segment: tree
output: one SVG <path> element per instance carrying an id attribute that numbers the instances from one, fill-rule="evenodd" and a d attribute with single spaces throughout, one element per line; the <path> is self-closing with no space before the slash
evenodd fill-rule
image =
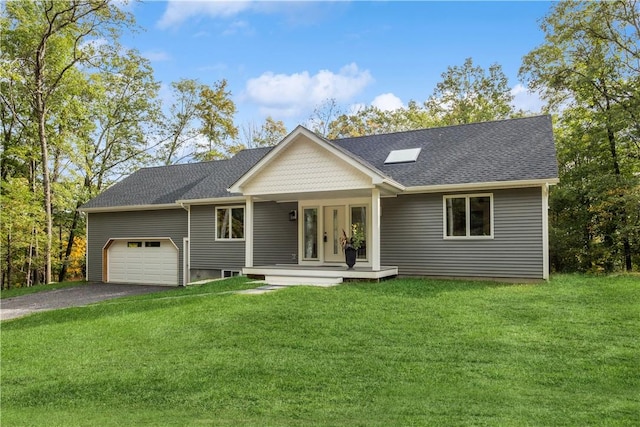
<path id="1" fill-rule="evenodd" d="M 201 124 L 198 131 L 205 140 L 196 142 L 196 150 L 193 157 L 199 161 L 217 159 L 227 157 L 234 144 L 232 142 L 237 136 L 238 130 L 233 121 L 237 109 L 231 98 L 231 92 L 227 90 L 227 81 L 224 79 L 215 83 L 210 87 L 202 84 L 199 88 L 199 100 L 195 108 Z"/>
<path id="2" fill-rule="evenodd" d="M 249 123 L 241 127 L 242 139 L 239 143 L 239 146 L 243 148 L 250 148 L 274 146 L 287 136 L 288 133 L 284 122 L 279 120 L 275 120 L 270 116 L 268 116 L 263 124 L 259 127 L 254 123 Z"/>
<path id="3" fill-rule="evenodd" d="M 200 84 L 195 79 L 183 79 L 171 83 L 172 92 L 174 100 L 169 108 L 169 114 L 164 117 L 161 133 L 162 142 L 157 152 L 157 156 L 162 163 L 167 165 L 179 163 L 193 154 L 193 151 L 189 149 L 189 144 L 194 141 L 198 134 L 197 130 L 194 126 L 194 122 L 197 117 L 197 108 Z"/>
<path id="4" fill-rule="evenodd" d="M 328 137 L 331 123 L 341 116 L 345 114 L 342 108 L 338 104 L 335 98 L 330 99 L 327 99 L 315 107 L 313 112 L 307 121 L 306 126 L 312 131 L 318 135 L 324 137 Z"/>
<path id="5" fill-rule="evenodd" d="M 18 72 L 9 74 L 11 88 L 25 97 L 29 104 L 28 123 L 34 127 L 39 149 L 46 239 L 44 251 L 45 267 L 45 282 L 51 282 L 52 276 L 53 209 L 50 161 L 52 134 L 50 127 L 57 108 L 65 108 L 65 99 L 72 90 L 79 66 L 91 63 L 91 49 L 86 49 L 88 43 L 97 40 L 113 41 L 117 38 L 120 28 L 132 24 L 131 17 L 107 0 L 76 0 L 65 2 L 50 0 L 42 0 L 34 2 L 4 2 L 5 18 L 3 22 L 2 47 L 3 63 L 12 63 Z M 8 107 L 15 105 L 10 96 L 2 94 L 3 102 Z M 13 111 L 14 115 L 18 115 L 18 111 Z"/>
<path id="6" fill-rule="evenodd" d="M 513 99 L 507 78 L 504 74 L 500 65 L 496 64 L 491 65 L 487 71 L 478 66 L 474 66 L 472 58 L 467 58 L 462 66 L 451 66 L 441 75 L 443 80 L 437 84 L 432 95 L 426 100 L 425 105 L 431 116 L 437 118 L 441 125 L 454 125 L 510 118 L 518 113 L 512 103 Z"/>
<path id="7" fill-rule="evenodd" d="M 558 127 L 563 130 L 557 141 L 560 164 L 560 184 L 551 194 L 552 218 L 563 214 L 573 219 L 555 224 L 557 229 L 578 234 L 582 249 L 578 269 L 595 269 L 610 271 L 621 266 L 629 271 L 633 269 L 633 256 L 638 254 L 637 244 L 640 234 L 640 223 L 632 221 L 637 218 L 637 195 L 640 184 L 637 175 L 640 165 L 640 73 L 638 73 L 640 36 L 640 24 L 638 4 L 632 0 L 610 2 L 564 1 L 557 3 L 541 23 L 545 35 L 545 42 L 525 56 L 520 73 L 532 89 L 540 92 L 552 110 L 558 113 Z M 579 231 L 573 229 L 579 219 Z"/>
<path id="8" fill-rule="evenodd" d="M 344 114 L 339 116 L 329 124 L 329 132 L 328 137 L 331 139 L 398 132 L 430 127 L 434 125 L 435 121 L 428 111 L 420 106 L 414 101 L 410 101 L 408 107 L 389 111 L 384 111 L 372 106 L 368 106 L 350 115 Z"/>

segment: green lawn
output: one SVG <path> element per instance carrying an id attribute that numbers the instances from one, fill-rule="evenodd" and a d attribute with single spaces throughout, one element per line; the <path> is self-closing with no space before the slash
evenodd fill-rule
<path id="1" fill-rule="evenodd" d="M 217 292 L 248 287 L 242 278 L 167 293 L 111 301 L 86 307 L 42 313 L 2 323 L 1 425 L 94 426 L 172 425 L 179 426 L 284 426 L 537 425 L 595 426 L 640 425 L 640 276 L 593 277 L 555 276 L 549 284 L 525 285 L 405 279 L 384 282 L 346 284 L 333 288 L 294 287 L 262 295 L 241 295 Z"/>

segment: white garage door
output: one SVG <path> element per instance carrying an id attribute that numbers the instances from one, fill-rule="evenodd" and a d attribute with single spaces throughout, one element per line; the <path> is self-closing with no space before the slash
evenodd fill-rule
<path id="1" fill-rule="evenodd" d="M 112 242 L 108 249 L 108 281 L 118 283 L 134 283 L 147 284 L 178 285 L 178 251 L 174 244 L 168 239 L 143 240 L 132 239 L 130 240 L 117 240 Z"/>

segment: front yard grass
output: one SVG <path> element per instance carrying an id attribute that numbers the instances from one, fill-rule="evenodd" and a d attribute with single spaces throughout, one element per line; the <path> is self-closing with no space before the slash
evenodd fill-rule
<path id="1" fill-rule="evenodd" d="M 176 291 L 173 295 L 143 296 L 82 307 L 42 313 L 2 323 L 1 386 L 1 425 L 6 426 L 41 425 L 88 426 L 148 425 L 285 426 L 498 425 L 640 425 L 640 277 L 628 276 L 594 277 L 571 275 L 554 277 L 550 283 L 518 285 L 477 282 L 399 279 L 378 283 L 351 283 L 332 288 L 293 287 L 262 295 L 242 295 L 216 292 L 216 284 Z M 216 283 L 224 290 L 249 287 L 243 278 Z"/>

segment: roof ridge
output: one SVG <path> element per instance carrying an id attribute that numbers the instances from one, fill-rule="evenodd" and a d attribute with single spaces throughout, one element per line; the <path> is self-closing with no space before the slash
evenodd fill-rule
<path id="1" fill-rule="evenodd" d="M 497 123 L 502 122 L 547 117 L 551 114 L 538 114 L 533 116 L 509 118 L 469 123 L 456 124 L 423 128 L 399 131 L 377 134 L 373 134 L 340 138 L 329 140 L 335 143 L 339 143 L 340 141 L 364 138 L 369 138 L 379 136 L 384 136 L 410 133 L 443 129 L 455 127 L 456 128 L 470 126 L 475 126 L 485 124 Z"/>

